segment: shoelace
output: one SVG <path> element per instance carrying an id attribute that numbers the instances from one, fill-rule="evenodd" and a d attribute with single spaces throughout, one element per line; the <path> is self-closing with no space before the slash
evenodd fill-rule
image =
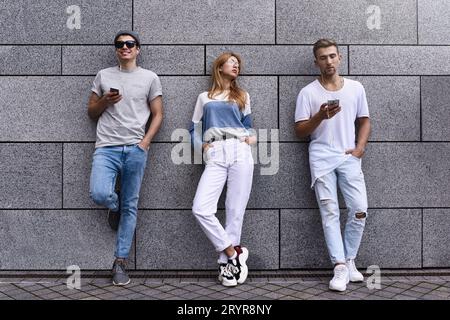
<path id="1" fill-rule="evenodd" d="M 343 278 L 345 278 L 347 271 L 346 273 L 346 269 L 342 268 L 340 268 L 336 270 L 336 277 L 340 279 Z"/>
<path id="2" fill-rule="evenodd" d="M 125 266 L 123 262 L 117 262 L 114 266 L 115 271 L 117 272 L 121 272 L 123 273 L 125 269 Z"/>
<path id="3" fill-rule="evenodd" d="M 238 267 L 237 267 L 230 263 L 228 263 L 226 267 L 229 272 L 231 272 L 232 275 L 237 274 L 239 271 Z"/>
<path id="4" fill-rule="evenodd" d="M 233 275 L 231 271 L 229 269 L 228 264 L 224 266 L 219 267 L 221 268 L 221 272 L 222 276 L 228 277 L 232 277 Z"/>

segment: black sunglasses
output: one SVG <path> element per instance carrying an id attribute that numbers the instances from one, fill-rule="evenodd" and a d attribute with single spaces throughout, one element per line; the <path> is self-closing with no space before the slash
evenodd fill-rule
<path id="1" fill-rule="evenodd" d="M 127 47 L 128 48 L 134 48 L 136 44 L 136 42 L 134 41 L 128 40 L 130 41 L 116 41 L 115 44 L 115 48 L 119 49 L 124 47 L 122 46 L 126 45 Z"/>

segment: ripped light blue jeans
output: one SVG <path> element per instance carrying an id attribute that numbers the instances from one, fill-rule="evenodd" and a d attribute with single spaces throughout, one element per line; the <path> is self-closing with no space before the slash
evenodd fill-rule
<path id="1" fill-rule="evenodd" d="M 365 182 L 363 173 L 361 169 L 361 159 L 352 156 L 348 156 L 350 157 L 338 167 L 331 172 L 317 179 L 314 186 L 317 201 L 319 206 L 326 243 L 332 264 L 343 263 L 348 259 L 355 259 L 360 245 L 367 216 L 367 196 Z M 338 184 L 343 196 L 348 210 L 343 239 L 341 234 L 340 219 L 340 214 L 337 191 Z"/>

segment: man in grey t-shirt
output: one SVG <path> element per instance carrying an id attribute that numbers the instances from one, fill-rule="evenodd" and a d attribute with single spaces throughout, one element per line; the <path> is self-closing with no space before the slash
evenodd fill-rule
<path id="1" fill-rule="evenodd" d="M 161 126 L 163 115 L 161 83 L 157 75 L 153 72 L 137 66 L 136 60 L 140 50 L 139 36 L 136 32 L 123 30 L 116 34 L 114 41 L 119 65 L 99 71 L 92 85 L 91 94 L 88 105 L 88 113 L 91 118 L 98 119 L 96 135 L 96 141 L 90 180 L 90 195 L 94 202 L 108 208 L 108 222 L 113 229 L 118 231 L 116 243 L 115 260 L 113 266 L 113 285 L 126 285 L 131 281 L 126 273 L 125 261 L 128 258 L 136 225 L 137 207 L 140 189 L 146 165 L 148 152 L 151 142 Z M 146 133 L 145 129 L 151 113 L 153 119 Z M 116 186 L 116 180 L 120 174 L 120 183 Z"/>

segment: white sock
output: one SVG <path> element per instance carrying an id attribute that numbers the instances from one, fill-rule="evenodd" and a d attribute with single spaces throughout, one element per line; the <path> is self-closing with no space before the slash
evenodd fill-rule
<path id="1" fill-rule="evenodd" d="M 234 256 L 229 257 L 229 260 L 235 259 L 237 256 L 237 251 L 236 250 L 234 254 L 232 255 Z"/>

